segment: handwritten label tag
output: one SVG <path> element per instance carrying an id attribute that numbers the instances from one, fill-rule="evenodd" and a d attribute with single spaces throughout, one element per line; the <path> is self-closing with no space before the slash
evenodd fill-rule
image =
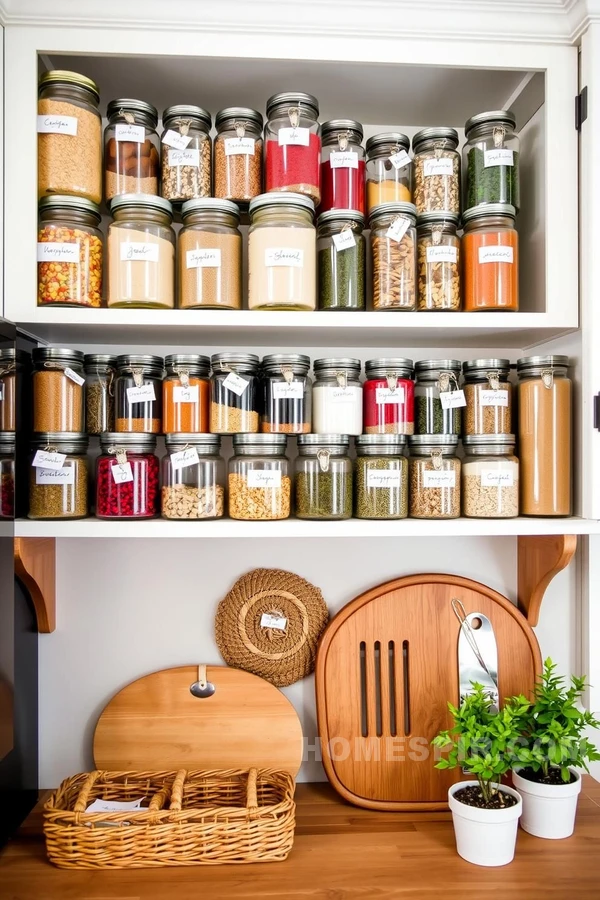
<path id="1" fill-rule="evenodd" d="M 170 129 L 169 128 L 162 138 L 162 143 L 167 146 L 180 150 L 185 150 L 188 146 L 192 139 L 192 135 L 184 135 L 174 130 Z"/>
<path id="2" fill-rule="evenodd" d="M 245 379 L 233 372 L 230 372 L 224 380 L 222 386 L 239 396 L 243 394 L 249 385 L 249 381 Z"/>
<path id="3" fill-rule="evenodd" d="M 479 264 L 488 263 L 498 263 L 502 262 L 510 264 L 514 263 L 514 252 L 512 247 L 504 246 L 490 246 L 486 247 L 479 247 L 478 252 Z"/>
<path id="4" fill-rule="evenodd" d="M 155 262 L 159 262 L 159 245 L 154 243 L 138 242 L 125 242 L 120 244 L 120 257 L 121 261 L 132 261 Z"/>
<path id="5" fill-rule="evenodd" d="M 100 799 L 96 799 L 87 807 L 85 811 L 91 813 L 122 812 L 129 812 L 142 811 L 141 804 L 144 798 L 134 801 L 112 801 Z"/>
<path id="6" fill-rule="evenodd" d="M 198 384 L 186 387 L 180 386 L 174 386 L 173 391 L 173 401 L 176 403 L 199 403 L 199 389 Z"/>
<path id="7" fill-rule="evenodd" d="M 300 381 L 293 381 L 289 382 L 274 382 L 272 386 L 273 396 L 274 399 L 302 399 L 304 396 L 304 384 Z"/>
<path id="8" fill-rule="evenodd" d="M 270 267 L 289 267 L 302 268 L 304 260 L 304 252 L 302 249 L 286 248 L 269 248 L 265 250 L 265 266 Z"/>
<path id="9" fill-rule="evenodd" d="M 179 470 L 183 468 L 197 464 L 199 464 L 199 458 L 197 450 L 194 446 L 181 451 L 176 452 L 170 455 L 171 463 L 174 470 Z"/>
<path id="10" fill-rule="evenodd" d="M 67 366 L 64 370 L 65 376 L 78 385 L 81 386 L 85 383 L 85 378 L 81 376 L 73 370 Z"/>
<path id="11" fill-rule="evenodd" d="M 228 138 L 224 139 L 225 156 L 227 157 L 237 155 L 255 156 L 255 139 L 243 137 L 241 138 Z"/>
<path id="12" fill-rule="evenodd" d="M 53 115 L 37 115 L 37 133 L 47 133 L 62 134 L 76 136 L 78 129 L 78 121 L 77 117 Z"/>
<path id="13" fill-rule="evenodd" d="M 64 454 L 42 450 L 38 450 L 34 456 L 32 463 L 33 467 L 41 468 L 49 470 L 57 470 L 62 469 L 66 458 L 66 454 Z"/>
<path id="14" fill-rule="evenodd" d="M 168 149 L 168 163 L 169 167 L 175 167 L 187 166 L 199 168 L 200 164 L 200 153 L 199 149 L 190 148 L 192 149 Z"/>
<path id="15" fill-rule="evenodd" d="M 358 153 L 354 151 L 333 151 L 330 155 L 330 164 L 331 168 L 343 168 L 358 169 Z"/>
<path id="16" fill-rule="evenodd" d="M 401 150 L 396 153 L 391 155 L 389 158 L 391 162 L 395 169 L 403 168 L 411 163 L 411 158 L 406 150 Z"/>
<path id="17" fill-rule="evenodd" d="M 387 230 L 386 237 L 397 242 L 400 242 L 411 224 L 409 219 L 402 217 L 397 217 L 392 223 Z"/>
<path id="18" fill-rule="evenodd" d="M 307 128 L 298 127 L 296 128 L 290 127 L 279 128 L 278 137 L 278 142 L 279 146 L 291 145 L 302 146 L 309 146 L 310 142 L 310 130 Z"/>
<path id="19" fill-rule="evenodd" d="M 403 404 L 405 400 L 405 391 L 404 386 L 399 386 L 393 391 L 388 387 L 382 387 L 376 388 L 376 404 L 379 405 L 392 404 L 396 405 Z"/>
<path id="20" fill-rule="evenodd" d="M 150 402 L 156 400 L 155 389 L 153 383 L 127 388 L 127 396 L 129 404 L 132 404 L 142 402 Z"/>
<path id="21" fill-rule="evenodd" d="M 80 249 L 78 243 L 50 242 L 41 242 L 37 244 L 37 260 L 39 263 L 48 262 L 67 262 L 77 264 L 80 262 Z"/>
<path id="22" fill-rule="evenodd" d="M 438 176 L 447 176 L 453 174 L 453 160 L 450 158 L 442 158 L 438 159 L 429 159 L 424 161 L 423 172 L 425 177 Z"/>
<path id="23" fill-rule="evenodd" d="M 385 471 L 379 470 L 367 470 L 367 488 L 401 488 L 401 470 L 395 470 Z"/>
<path id="24" fill-rule="evenodd" d="M 423 486 L 426 488 L 456 488 L 456 473 L 453 469 L 452 471 L 423 471 Z"/>
<path id="25" fill-rule="evenodd" d="M 281 617 L 266 613 L 261 615 L 260 627 L 273 629 L 283 631 L 285 631 L 287 626 L 287 617 Z"/>
<path id="26" fill-rule="evenodd" d="M 332 236 L 335 247 L 337 252 L 356 246 L 354 235 L 351 229 L 348 229 Z"/>
<path id="27" fill-rule="evenodd" d="M 257 469 L 248 471 L 247 476 L 247 483 L 250 488 L 281 488 L 281 470 L 275 470 Z"/>
<path id="28" fill-rule="evenodd" d="M 347 387 L 345 388 L 337 387 L 332 390 L 331 401 L 334 404 L 340 404 L 360 402 L 360 389 L 355 387 Z"/>
<path id="29" fill-rule="evenodd" d="M 482 486 L 493 487 L 510 487 L 514 486 L 514 472 L 509 470 L 505 471 L 489 469 L 491 470 L 482 470 L 480 480 Z"/>
<path id="30" fill-rule="evenodd" d="M 186 266 L 188 269 L 193 268 L 221 268 L 221 249 L 197 249 L 186 251 Z"/>
<path id="31" fill-rule="evenodd" d="M 113 479 L 116 484 L 121 484 L 131 482 L 134 480 L 131 464 L 129 461 L 124 463 L 114 463 L 111 467 L 111 471 Z"/>
<path id="32" fill-rule="evenodd" d="M 458 255 L 458 248 L 447 246 L 430 246 L 426 248 L 426 259 L 427 263 L 438 263 L 443 262 L 456 263 Z"/>
<path id="33" fill-rule="evenodd" d="M 115 140 L 119 142 L 126 142 L 145 143 L 145 127 L 126 123 L 119 123 L 115 125 Z"/>
<path id="34" fill-rule="evenodd" d="M 460 390 L 448 391 L 440 391 L 440 400 L 442 409 L 445 410 L 457 408 L 466 407 L 466 400 L 464 392 L 461 388 Z"/>
<path id="35" fill-rule="evenodd" d="M 43 484 L 47 485 L 56 484 L 74 484 L 75 480 L 75 466 L 69 466 L 57 469 L 36 468 L 36 484 Z"/>
<path id="36" fill-rule="evenodd" d="M 513 150 L 502 148 L 497 148 L 484 151 L 484 168 L 499 166 L 514 166 L 514 154 Z"/>
<path id="37" fill-rule="evenodd" d="M 496 390 L 491 389 L 487 390 L 481 390 L 479 397 L 481 406 L 485 406 L 490 407 L 494 406 L 499 407 L 508 407 L 508 391 L 500 389 Z"/>

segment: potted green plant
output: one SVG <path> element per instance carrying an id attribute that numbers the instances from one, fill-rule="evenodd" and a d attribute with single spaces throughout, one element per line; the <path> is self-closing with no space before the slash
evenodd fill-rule
<path id="1" fill-rule="evenodd" d="M 448 702 L 448 708 L 454 720 L 453 728 L 441 732 L 433 740 L 433 745 L 441 750 L 450 749 L 447 757 L 436 762 L 436 767 L 442 769 L 462 767 L 463 771 L 474 776 L 474 780 L 460 781 L 451 786 L 448 795 L 459 855 L 469 862 L 482 866 L 501 866 L 510 863 L 514 856 L 518 821 L 522 808 L 521 798 L 516 790 L 500 784 L 501 778 L 511 770 L 514 760 L 514 746 L 520 734 L 523 715 L 529 703 L 523 696 L 507 700 L 502 709 L 498 711 L 491 696 L 480 683 L 472 683 L 473 692 L 465 696 L 458 708 Z"/>
<path id="2" fill-rule="evenodd" d="M 555 674 L 556 666 L 549 657 L 545 662 L 543 672 L 536 682 L 531 703 L 524 717 L 522 742 L 515 752 L 519 765 L 513 770 L 513 784 L 522 796 L 523 806 L 521 825 L 525 831 L 542 838 L 557 839 L 568 837 L 573 833 L 578 796 L 581 789 L 581 776 L 574 766 L 589 771 L 587 762 L 600 760 L 600 754 L 584 733 L 587 729 L 600 727 L 600 723 L 591 712 L 579 709 L 579 705 L 586 686 L 585 677 L 571 676 L 569 688 L 564 677 Z"/>

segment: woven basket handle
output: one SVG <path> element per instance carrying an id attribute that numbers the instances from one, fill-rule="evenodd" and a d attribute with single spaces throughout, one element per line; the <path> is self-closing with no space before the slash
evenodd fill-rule
<path id="1" fill-rule="evenodd" d="M 88 774 L 86 779 L 83 784 L 73 810 L 76 813 L 84 812 L 88 804 L 90 794 L 93 787 L 101 775 L 102 774 L 98 769 Z"/>
<path id="2" fill-rule="evenodd" d="M 171 812 L 180 812 L 182 808 L 183 787 L 186 775 L 186 769 L 182 769 L 177 772 L 171 790 L 171 800 L 169 808 Z"/>
<path id="3" fill-rule="evenodd" d="M 257 789 L 257 768 L 251 768 L 248 773 L 247 786 L 247 799 L 246 803 L 249 814 L 251 815 L 257 812 L 258 808 Z"/>
<path id="4" fill-rule="evenodd" d="M 169 789 L 166 785 L 153 796 L 147 809 L 151 812 L 162 810 L 169 795 Z"/>

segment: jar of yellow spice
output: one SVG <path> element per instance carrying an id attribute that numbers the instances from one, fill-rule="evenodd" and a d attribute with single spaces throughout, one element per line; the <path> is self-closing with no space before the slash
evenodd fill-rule
<path id="1" fill-rule="evenodd" d="M 385 132 L 370 137 L 366 143 L 367 207 L 369 214 L 375 206 L 390 202 L 412 202 L 412 160 L 409 155 L 410 141 L 407 135 L 397 132 Z"/>

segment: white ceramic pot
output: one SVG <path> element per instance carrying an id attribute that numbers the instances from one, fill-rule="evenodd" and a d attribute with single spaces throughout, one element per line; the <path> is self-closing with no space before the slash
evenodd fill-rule
<path id="1" fill-rule="evenodd" d="M 553 839 L 567 838 L 573 833 L 578 799 L 582 783 L 579 773 L 573 769 L 569 771 L 576 776 L 576 781 L 568 784 L 548 785 L 537 783 L 521 777 L 518 769 L 512 772 L 513 785 L 522 796 L 523 804 L 521 827 L 527 832 L 540 838 Z"/>
<path id="2" fill-rule="evenodd" d="M 465 781 L 454 784 L 448 791 L 448 801 L 452 814 L 458 854 L 467 861 L 477 865 L 490 867 L 506 865 L 511 862 L 514 856 L 518 822 L 522 809 L 521 799 L 517 791 L 504 785 L 500 786 L 503 791 L 517 798 L 518 803 L 506 809 L 494 810 L 481 809 L 467 805 L 455 799 L 454 794 L 462 788 L 474 785 L 478 785 L 478 781 Z"/>

